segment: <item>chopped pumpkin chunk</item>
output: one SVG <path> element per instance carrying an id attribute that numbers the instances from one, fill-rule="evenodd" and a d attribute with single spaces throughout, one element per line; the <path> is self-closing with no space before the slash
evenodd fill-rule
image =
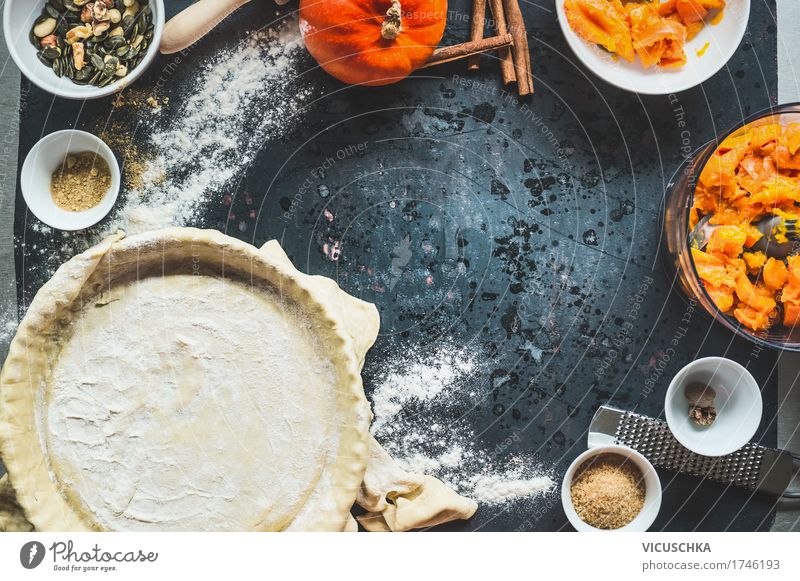
<path id="1" fill-rule="evenodd" d="M 762 275 L 765 285 L 771 289 L 778 290 L 782 288 L 786 281 L 787 277 L 787 269 L 785 264 L 781 261 L 771 257 L 765 263 L 762 271 Z"/>
<path id="2" fill-rule="evenodd" d="M 706 251 L 713 255 L 718 254 L 722 254 L 728 257 L 733 258 L 740 256 L 747 238 L 745 230 L 735 225 L 718 226 L 712 233 L 707 245 Z"/>
<path id="3" fill-rule="evenodd" d="M 681 19 L 687 24 L 703 20 L 708 15 L 708 10 L 697 0 L 677 0 L 675 8 Z"/>
<path id="4" fill-rule="evenodd" d="M 597 44 L 628 61 L 634 61 L 634 53 L 627 16 L 619 0 L 565 0 L 564 7 L 568 22 L 573 30 L 586 41 Z"/>
<path id="5" fill-rule="evenodd" d="M 789 256 L 784 260 L 766 256 L 764 252 L 751 250 L 763 236 L 754 223 L 770 216 L 780 216 L 787 220 L 798 220 L 800 214 L 800 123 L 783 126 L 776 122 L 740 129 L 721 142 L 702 170 L 695 192 L 690 218 L 692 225 L 710 214 L 710 223 L 716 226 L 704 248 L 691 250 L 696 272 L 717 307 L 751 330 L 763 331 L 778 323 L 789 327 L 800 325 L 800 256 Z M 778 226 L 769 235 L 779 242 L 787 241 L 791 233 L 783 226 Z"/>
<path id="6" fill-rule="evenodd" d="M 760 252 L 746 252 L 742 254 L 742 256 L 747 266 L 749 273 L 757 275 L 765 265 L 767 258 L 764 252 L 758 251 Z"/>

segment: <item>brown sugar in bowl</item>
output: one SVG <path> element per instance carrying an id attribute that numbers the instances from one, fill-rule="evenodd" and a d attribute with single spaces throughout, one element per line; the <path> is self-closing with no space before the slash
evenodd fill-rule
<path id="1" fill-rule="evenodd" d="M 566 471 L 562 484 L 562 504 L 568 520 L 579 531 L 647 531 L 658 515 L 661 503 L 661 484 L 655 469 L 649 461 L 638 452 L 625 446 L 610 445 L 591 448 L 577 457 Z"/>

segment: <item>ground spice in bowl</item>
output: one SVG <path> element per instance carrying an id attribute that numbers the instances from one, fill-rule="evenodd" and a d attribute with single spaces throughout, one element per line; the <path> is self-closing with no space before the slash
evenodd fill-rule
<path id="1" fill-rule="evenodd" d="M 85 151 L 80 153 L 68 154 L 62 164 L 53 172 L 50 187 L 52 198 L 55 204 L 64 210 L 76 212 L 84 211 L 97 206 L 111 188 L 112 180 L 108 162 L 99 154 L 89 151 Z"/>
<path id="2" fill-rule="evenodd" d="M 643 510 L 645 497 L 644 477 L 638 467 L 629 459 L 619 454 L 605 453 L 587 459 L 577 470 L 570 487 L 571 498 L 575 511 L 582 520 L 595 528 L 611 530 L 621 528 L 631 522 Z"/>

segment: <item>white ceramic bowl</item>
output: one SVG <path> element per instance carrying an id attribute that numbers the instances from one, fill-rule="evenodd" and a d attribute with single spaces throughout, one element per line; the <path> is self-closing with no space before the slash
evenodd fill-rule
<path id="1" fill-rule="evenodd" d="M 660 509 L 662 497 L 662 487 L 658 476 L 652 464 L 640 453 L 628 447 L 619 445 L 605 445 L 592 448 L 584 452 L 575 459 L 566 471 L 562 484 L 561 496 L 563 508 L 570 522 L 577 531 L 607 532 L 642 532 L 648 530 L 656 518 Z M 645 498 L 644 505 L 640 513 L 627 525 L 618 529 L 609 530 L 596 528 L 583 521 L 578 515 L 572 502 L 570 489 L 575 474 L 585 461 L 593 457 L 605 453 L 617 454 L 626 458 L 639 468 L 644 478 L 645 492 Z"/>
<path id="2" fill-rule="evenodd" d="M 669 385 L 665 401 L 665 417 L 672 433 L 681 444 L 693 452 L 706 456 L 720 456 L 732 453 L 748 443 L 755 433 L 761 421 L 763 405 L 760 389 L 755 379 L 743 366 L 731 360 L 720 357 L 709 357 L 696 360 L 681 369 Z M 697 426 L 688 416 L 688 402 L 684 392 L 686 385 L 692 382 L 700 382 L 710 386 L 716 391 L 715 404 L 717 416 L 713 424 L 707 427 Z"/>
<path id="3" fill-rule="evenodd" d="M 614 57 L 599 47 L 583 40 L 569 25 L 564 10 L 564 0 L 556 0 L 556 8 L 561 29 L 575 55 L 595 74 L 609 83 L 623 89 L 637 93 L 659 95 L 675 93 L 689 89 L 705 81 L 725 66 L 738 47 L 745 33 L 750 13 L 750 0 L 728 0 L 722 19 L 718 24 L 705 26 L 696 37 L 686 44 L 687 63 L 682 67 L 674 69 L 645 69 L 637 58 L 631 63 Z M 708 47 L 702 56 L 697 55 L 707 43 Z"/>
<path id="4" fill-rule="evenodd" d="M 72 231 L 86 228 L 95 224 L 105 217 L 114 206 L 120 189 L 120 170 L 119 165 L 111 149 L 100 139 L 92 134 L 76 130 L 64 130 L 49 134 L 38 142 L 29 152 L 23 164 L 20 176 L 20 184 L 24 200 L 29 208 L 42 222 L 56 229 Z M 54 203 L 50 190 L 50 185 L 53 172 L 58 168 L 69 153 L 78 153 L 84 151 L 95 152 L 107 161 L 111 174 L 111 186 L 109 191 L 97 206 L 81 212 L 73 212 L 62 209 Z"/>
<path id="5" fill-rule="evenodd" d="M 164 26 L 165 13 L 163 0 L 148 0 L 153 13 L 154 36 L 142 61 L 123 78 L 103 88 L 86 85 L 79 85 L 65 77 L 58 78 L 51 69 L 39 61 L 35 48 L 28 39 L 33 24 L 40 15 L 47 0 L 6 0 L 3 12 L 3 23 L 5 40 L 12 58 L 23 74 L 32 82 L 44 90 L 58 96 L 73 99 L 90 99 L 103 97 L 116 93 L 133 82 L 146 70 L 158 53 Z"/>

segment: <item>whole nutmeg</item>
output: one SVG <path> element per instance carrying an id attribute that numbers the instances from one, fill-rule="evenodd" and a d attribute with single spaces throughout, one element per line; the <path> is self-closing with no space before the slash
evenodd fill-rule
<path id="1" fill-rule="evenodd" d="M 697 382 L 693 382 L 688 384 L 687 384 L 684 390 L 685 397 L 689 400 L 689 405 L 702 408 L 713 407 L 716 394 L 713 388 L 703 383 Z"/>

